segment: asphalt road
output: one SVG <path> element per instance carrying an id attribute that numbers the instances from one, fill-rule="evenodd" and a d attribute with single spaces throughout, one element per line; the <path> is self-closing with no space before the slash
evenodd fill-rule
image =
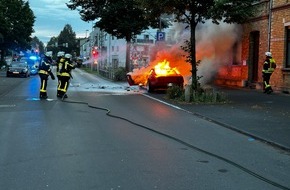
<path id="1" fill-rule="evenodd" d="M 109 82 L 75 69 L 73 78 L 68 94 L 69 98 L 64 101 L 56 98 L 56 81 L 49 80 L 48 92 L 49 100 L 38 100 L 39 79 L 37 75 L 29 78 L 8 78 L 0 75 L 0 118 L 1 122 L 0 133 L 0 187 L 6 190 L 45 189 L 77 190 L 82 189 L 167 189 L 179 190 L 204 189 L 289 189 L 290 160 L 289 153 L 261 142 L 249 139 L 249 136 L 234 131 L 170 105 L 155 100 L 145 92 L 137 88 L 126 89 L 123 85 Z"/>

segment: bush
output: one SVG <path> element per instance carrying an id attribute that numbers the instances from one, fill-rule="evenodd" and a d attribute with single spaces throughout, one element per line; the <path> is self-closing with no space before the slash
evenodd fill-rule
<path id="1" fill-rule="evenodd" d="M 169 87 L 166 92 L 167 98 L 177 100 L 184 101 L 184 92 L 183 88 L 177 85 L 172 85 L 174 86 Z"/>
<path id="2" fill-rule="evenodd" d="M 189 102 L 196 103 L 222 103 L 227 101 L 227 98 L 225 94 L 220 92 L 215 91 L 213 88 L 199 88 L 199 90 L 195 91 L 194 92 L 190 94 Z M 183 102 L 187 99 L 185 94 L 185 90 L 182 88 L 176 85 L 173 86 L 167 89 L 166 94 L 167 98 Z M 190 91 L 192 92 L 191 88 Z"/>
<path id="3" fill-rule="evenodd" d="M 217 92 L 216 92 L 212 90 L 213 91 L 204 91 L 196 93 L 193 93 L 192 102 L 201 103 L 215 103 L 226 102 L 226 97 L 223 93 Z"/>
<path id="4" fill-rule="evenodd" d="M 4 69 L 7 65 L 6 61 L 4 60 L 2 61 L 0 61 L 0 69 Z"/>
<path id="5" fill-rule="evenodd" d="M 120 67 L 115 71 L 114 76 L 114 81 L 126 81 L 126 71 L 124 67 Z"/>

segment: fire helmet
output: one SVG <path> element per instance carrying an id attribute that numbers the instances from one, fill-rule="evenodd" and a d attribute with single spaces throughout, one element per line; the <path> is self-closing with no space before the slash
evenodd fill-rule
<path id="1" fill-rule="evenodd" d="M 71 59 L 72 57 L 72 55 L 70 54 L 65 54 L 65 58 Z"/>
<path id="2" fill-rule="evenodd" d="M 45 56 L 50 57 L 52 57 L 52 51 L 49 51 L 45 53 Z"/>
<path id="3" fill-rule="evenodd" d="M 272 57 L 272 53 L 270 52 L 265 52 L 265 55 L 269 57 Z"/>
<path id="4" fill-rule="evenodd" d="M 65 52 L 61 51 L 57 53 L 57 57 L 63 57 L 65 54 Z"/>

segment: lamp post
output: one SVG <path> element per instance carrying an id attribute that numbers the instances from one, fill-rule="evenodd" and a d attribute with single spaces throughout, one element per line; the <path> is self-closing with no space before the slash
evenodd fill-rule
<path id="1" fill-rule="evenodd" d="M 85 38 L 87 38 L 87 33 L 89 30 L 88 29 L 84 32 L 87 32 L 85 34 Z"/>

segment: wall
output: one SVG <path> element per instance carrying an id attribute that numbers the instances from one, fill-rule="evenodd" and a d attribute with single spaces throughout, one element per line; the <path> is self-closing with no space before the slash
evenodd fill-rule
<path id="1" fill-rule="evenodd" d="M 243 35 L 241 40 L 242 46 L 242 58 L 243 62 L 246 66 L 248 71 L 248 76 L 241 74 L 244 78 L 244 80 L 249 80 L 249 76 L 253 71 L 251 66 L 250 53 L 251 53 L 250 48 L 251 43 L 250 37 L 251 32 L 259 31 L 260 36 L 259 40 L 258 65 L 258 83 L 262 84 L 263 79 L 262 74 L 263 65 L 266 51 L 271 51 L 274 59 L 275 59 L 278 66 L 273 74 L 270 82 L 275 90 L 285 91 L 289 92 L 290 88 L 290 68 L 285 68 L 286 56 L 285 41 L 286 43 L 285 34 L 285 28 L 290 26 L 290 0 L 273 0 L 273 6 L 270 12 L 269 9 L 269 3 L 272 1 L 266 0 L 256 3 L 258 15 L 254 18 L 250 19 L 249 22 L 243 25 Z M 269 14 L 271 17 L 271 29 L 269 32 Z M 233 72 L 235 66 L 232 66 L 232 69 L 227 69 L 227 72 Z M 223 77 L 220 72 L 219 78 Z M 226 73 L 230 76 L 233 75 L 230 73 Z"/>

